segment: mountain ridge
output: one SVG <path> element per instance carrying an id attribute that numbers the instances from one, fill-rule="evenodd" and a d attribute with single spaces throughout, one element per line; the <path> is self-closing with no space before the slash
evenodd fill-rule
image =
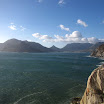
<path id="1" fill-rule="evenodd" d="M 65 51 L 72 51 L 70 52 L 79 51 L 85 51 L 85 52 L 89 50 L 89 48 L 94 44 L 88 43 L 70 43 L 72 44 L 68 44 L 60 50 Z"/>
<path id="2" fill-rule="evenodd" d="M 52 50 L 57 52 L 61 52 L 61 49 L 53 45 L 53 46 L 49 48 L 52 49 Z"/>
<path id="3" fill-rule="evenodd" d="M 103 44 L 104 42 L 100 42 L 95 44 L 87 43 L 74 43 L 68 44 L 62 48 L 59 48 L 53 45 L 52 47 L 48 48 L 38 43 L 34 42 L 24 41 L 13 38 L 14 39 L 10 39 L 4 42 L 5 43 L 0 43 L 0 51 L 11 52 L 34 52 L 32 53 L 37 52 L 91 52 L 96 49 L 99 45 Z"/>
<path id="4" fill-rule="evenodd" d="M 9 40 L 5 41 L 7 42 L 1 43 L 0 47 L 0 51 L 13 52 L 50 52 L 54 51 L 50 49 L 41 45 L 41 44 L 33 42 L 23 41 L 15 39 L 11 39 Z"/>

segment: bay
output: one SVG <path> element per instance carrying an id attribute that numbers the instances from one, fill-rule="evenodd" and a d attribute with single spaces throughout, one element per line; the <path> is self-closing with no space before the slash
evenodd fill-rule
<path id="1" fill-rule="evenodd" d="M 86 85 L 87 79 L 91 72 L 96 68 L 98 64 L 103 62 L 104 61 L 97 58 L 88 57 L 86 57 L 90 55 L 90 53 L 16 53 L 0 52 L 0 104 L 69 104 L 71 99 L 75 97 L 81 97 L 83 94 L 86 87 Z"/>

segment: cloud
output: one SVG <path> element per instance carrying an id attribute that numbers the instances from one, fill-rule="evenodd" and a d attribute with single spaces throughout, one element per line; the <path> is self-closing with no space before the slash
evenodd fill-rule
<path id="1" fill-rule="evenodd" d="M 39 38 L 42 39 L 47 39 L 48 40 L 53 38 L 47 35 L 43 35 Z"/>
<path id="2" fill-rule="evenodd" d="M 77 20 L 77 24 L 79 24 L 85 27 L 89 26 L 83 21 L 79 19 Z"/>
<path id="3" fill-rule="evenodd" d="M 69 35 L 67 33 L 66 36 L 68 38 L 82 38 L 82 36 L 80 32 L 78 31 L 74 31 L 73 33 Z"/>
<path id="4" fill-rule="evenodd" d="M 13 24 L 11 21 L 10 26 L 7 27 L 10 28 L 12 30 L 17 30 L 16 24 L 15 26 L 14 23 Z M 18 30 L 25 31 L 26 28 L 22 27 L 24 26 L 20 26 L 19 25 Z"/>
<path id="5" fill-rule="evenodd" d="M 64 37 L 63 36 L 55 35 L 54 34 L 55 39 L 53 39 L 53 42 L 63 42 L 64 41 Z"/>
<path id="6" fill-rule="evenodd" d="M 42 36 L 38 33 L 35 33 L 31 35 L 36 38 L 40 38 Z"/>
<path id="7" fill-rule="evenodd" d="M 58 4 L 60 5 L 65 4 L 64 0 L 59 0 Z"/>
<path id="8" fill-rule="evenodd" d="M 47 35 L 40 35 L 39 33 L 35 33 L 31 35 L 34 36 L 32 37 L 39 38 L 41 40 L 48 40 L 53 39 L 53 38 Z"/>
<path id="9" fill-rule="evenodd" d="M 67 38 L 64 40 L 70 43 L 95 43 L 100 41 L 101 40 L 94 37 L 87 38 L 83 37 L 81 33 L 78 31 L 73 31 L 75 32 L 71 32 L 73 33 L 68 35 L 67 33 L 65 36 Z"/>
<path id="10" fill-rule="evenodd" d="M 20 26 L 21 31 L 25 31 L 23 30 L 27 29 L 22 26 Z"/>
<path id="11" fill-rule="evenodd" d="M 99 41 L 101 40 L 94 37 L 90 37 L 92 38 L 88 38 L 88 42 L 91 43 L 92 43 L 101 42 Z"/>
<path id="12" fill-rule="evenodd" d="M 104 20 L 102 22 L 104 25 Z"/>
<path id="13" fill-rule="evenodd" d="M 38 38 L 38 39 L 43 41 L 44 42 L 58 42 L 71 43 L 93 43 L 93 44 L 97 42 L 104 42 L 104 39 L 98 39 L 94 37 L 91 37 L 87 38 L 83 37 L 81 33 L 79 31 L 75 31 L 70 34 L 66 34 L 65 36 L 55 35 L 53 36 L 55 37 L 51 37 L 47 35 L 42 35 L 38 33 L 36 33 L 32 34 L 33 37 Z"/>
<path id="14" fill-rule="evenodd" d="M 15 23 L 11 23 L 10 27 L 9 25 L 8 27 L 12 30 L 17 30 L 15 25 L 13 24 Z"/>
<path id="15" fill-rule="evenodd" d="M 65 27 L 65 26 L 61 24 L 61 25 L 58 26 L 63 30 L 68 31 L 70 31 L 70 29 Z"/>

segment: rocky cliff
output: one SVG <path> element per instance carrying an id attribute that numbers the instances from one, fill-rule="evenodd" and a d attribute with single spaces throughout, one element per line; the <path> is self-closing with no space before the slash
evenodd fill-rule
<path id="1" fill-rule="evenodd" d="M 94 44 L 89 48 L 90 53 L 91 52 L 92 52 L 100 46 L 100 45 L 104 44 L 104 42 L 98 42 Z"/>
<path id="2" fill-rule="evenodd" d="M 88 79 L 87 86 L 87 87 L 83 96 L 80 102 L 80 104 L 104 104 L 104 65 L 100 66 L 102 67 L 99 67 L 92 72 Z"/>
<path id="3" fill-rule="evenodd" d="M 91 56 L 98 57 L 104 57 L 104 44 L 101 45 L 96 49 L 92 52 Z"/>

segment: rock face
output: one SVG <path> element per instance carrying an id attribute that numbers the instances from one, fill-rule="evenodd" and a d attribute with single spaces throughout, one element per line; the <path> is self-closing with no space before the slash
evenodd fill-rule
<path id="1" fill-rule="evenodd" d="M 87 87 L 83 96 L 80 102 L 80 104 L 104 104 L 104 65 L 100 66 L 102 67 L 99 67 L 92 72 L 88 79 L 87 86 Z"/>
<path id="2" fill-rule="evenodd" d="M 104 44 L 104 42 L 98 42 L 94 44 L 89 48 L 90 53 L 91 52 L 92 52 L 100 46 L 100 45 Z"/>
<path id="3" fill-rule="evenodd" d="M 104 44 L 101 45 L 96 49 L 92 52 L 91 56 L 98 57 L 104 57 Z"/>

